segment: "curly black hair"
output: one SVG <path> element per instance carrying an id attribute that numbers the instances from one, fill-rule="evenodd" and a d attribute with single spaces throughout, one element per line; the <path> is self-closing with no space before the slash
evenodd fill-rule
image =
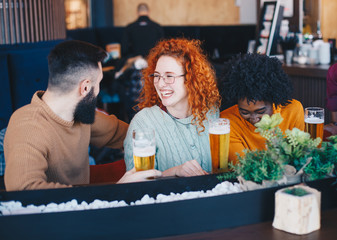
<path id="1" fill-rule="evenodd" d="M 222 102 L 221 111 L 231 105 L 237 104 L 238 100 L 247 98 L 248 102 L 262 101 L 269 102 L 278 106 L 280 105 L 285 106 L 290 103 L 293 90 L 292 82 L 282 68 L 282 63 L 276 58 L 258 54 L 240 54 L 225 63 L 223 73 L 218 83 L 219 91 L 223 100 L 228 100 Z"/>

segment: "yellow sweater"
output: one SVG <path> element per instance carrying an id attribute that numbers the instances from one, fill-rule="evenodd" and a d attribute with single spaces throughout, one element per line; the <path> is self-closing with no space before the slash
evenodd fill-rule
<path id="1" fill-rule="evenodd" d="M 249 122 L 242 118 L 240 114 L 238 108 L 238 104 L 231 107 L 221 112 L 220 117 L 224 118 L 228 118 L 230 121 L 230 137 L 229 156 L 229 160 L 235 163 L 237 160 L 236 152 L 243 156 L 242 150 L 245 149 L 253 150 L 257 149 L 261 150 L 266 148 L 265 143 L 265 139 L 259 133 L 255 132 L 256 127 Z M 288 129 L 292 130 L 291 129 L 295 127 L 301 130 L 304 130 L 304 112 L 302 104 L 296 100 L 292 100 L 291 103 L 284 107 L 274 108 L 273 113 L 281 113 L 283 120 L 279 126 L 283 132 Z"/>
<path id="2" fill-rule="evenodd" d="M 95 123 L 91 125 L 70 121 L 66 121 L 57 116 L 41 99 L 44 92 L 40 91 L 34 94 L 31 103 L 21 108 L 14 112 L 10 120 L 5 137 L 4 148 L 6 165 L 5 174 L 5 185 L 7 191 L 19 190 L 68 187 L 72 185 L 83 184 L 89 184 L 89 170 L 88 147 L 90 143 L 98 147 L 107 146 L 113 148 L 122 148 L 128 125 L 112 115 L 108 116 L 100 112 L 96 112 Z"/>

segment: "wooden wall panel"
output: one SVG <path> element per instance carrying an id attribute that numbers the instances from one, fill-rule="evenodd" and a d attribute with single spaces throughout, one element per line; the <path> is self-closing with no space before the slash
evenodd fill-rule
<path id="1" fill-rule="evenodd" d="M 131 22 L 135 21 L 137 18 L 137 13 L 136 9 L 138 4 L 143 2 L 148 4 L 150 8 L 150 17 L 155 21 L 164 26 L 184 26 L 193 25 L 200 26 L 204 25 L 208 26 L 213 25 L 235 25 L 240 23 L 239 8 L 235 4 L 236 0 L 114 0 L 114 26 L 125 26 Z"/>
<path id="2" fill-rule="evenodd" d="M 65 0 L 0 0 L 0 44 L 14 44 L 30 42 L 37 42 L 51 40 L 64 39 L 66 36 L 64 1 Z"/>
<path id="3" fill-rule="evenodd" d="M 335 0 L 321 0 L 321 16 L 320 14 L 321 20 L 321 29 L 324 40 L 327 41 L 328 38 L 333 38 L 337 39 L 337 30 L 336 26 L 337 18 L 337 1 Z"/>
<path id="4" fill-rule="evenodd" d="M 25 7 L 23 0 L 20 0 L 19 3 L 19 15 L 20 21 L 19 19 L 20 23 L 20 33 L 21 41 L 22 43 L 26 42 L 25 32 L 24 21 L 24 5 Z"/>
<path id="5" fill-rule="evenodd" d="M 10 43 L 15 43 L 15 37 L 14 32 L 15 34 L 15 28 L 14 23 L 15 25 L 13 14 L 13 4 L 12 0 L 7 0 L 6 7 L 7 10 L 8 8 L 8 16 L 9 29 Z"/>
<path id="6" fill-rule="evenodd" d="M 2 8 L 1 10 L 2 14 L 2 25 L 4 30 L 1 32 L 4 32 L 4 36 L 0 37 L 3 39 L 2 44 L 7 43 L 11 42 L 10 41 L 9 38 L 10 40 L 9 34 L 10 36 L 10 32 L 8 16 L 9 12 L 8 11 L 8 2 L 6 0 L 2 0 L 1 4 Z"/>

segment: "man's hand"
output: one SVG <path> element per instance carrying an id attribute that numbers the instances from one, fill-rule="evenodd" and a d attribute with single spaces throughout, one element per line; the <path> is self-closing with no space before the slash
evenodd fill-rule
<path id="1" fill-rule="evenodd" d="M 159 171 L 154 169 L 145 171 L 139 171 L 137 172 L 135 168 L 134 168 L 129 171 L 127 171 L 124 175 L 117 183 L 124 183 L 135 182 L 148 181 L 154 178 L 161 177 L 162 175 L 163 174 Z"/>

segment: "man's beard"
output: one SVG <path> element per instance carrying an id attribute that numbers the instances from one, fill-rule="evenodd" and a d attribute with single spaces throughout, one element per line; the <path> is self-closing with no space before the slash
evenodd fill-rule
<path id="1" fill-rule="evenodd" d="M 80 122 L 86 124 L 90 124 L 94 123 L 95 117 L 95 113 L 97 98 L 97 96 L 94 96 L 94 88 L 92 88 L 90 92 L 78 103 L 75 109 L 74 114 L 74 121 L 76 122 Z"/>

